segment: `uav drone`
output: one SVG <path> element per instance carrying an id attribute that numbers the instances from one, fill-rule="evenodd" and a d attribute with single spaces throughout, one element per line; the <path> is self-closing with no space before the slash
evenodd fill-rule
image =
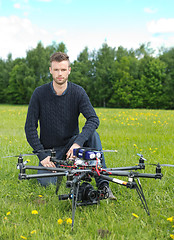
<path id="1" fill-rule="evenodd" d="M 35 166 L 31 166 L 27 165 L 27 161 L 23 161 L 24 156 L 39 154 L 40 153 L 28 154 L 22 154 L 14 157 L 18 157 L 17 169 L 20 171 L 19 176 L 19 180 L 22 180 L 36 178 L 55 177 L 66 176 L 67 178 L 66 187 L 70 189 L 69 194 L 59 195 L 59 200 L 63 200 L 72 199 L 72 230 L 74 225 L 76 207 L 78 206 L 98 204 L 100 200 L 107 199 L 109 196 L 108 187 L 106 186 L 101 190 L 99 189 L 95 190 L 91 184 L 92 178 L 100 177 L 106 180 L 126 187 L 132 189 L 136 189 L 137 193 L 147 214 L 150 215 L 148 207 L 139 178 L 147 178 L 160 179 L 164 176 L 161 172 L 161 166 L 165 166 L 174 167 L 174 165 L 166 164 L 150 164 L 152 165 L 156 165 L 156 170 L 155 174 L 144 173 L 140 173 L 135 170 L 145 170 L 145 163 L 146 159 L 140 154 L 136 154 L 140 156 L 138 164 L 134 166 L 111 168 L 103 168 L 102 165 L 103 152 L 108 151 L 115 151 L 113 150 L 107 150 L 99 151 L 95 149 L 85 148 L 74 149 L 73 155 L 76 156 L 72 159 L 62 160 L 58 160 L 56 157 L 56 151 L 53 149 L 49 150 L 51 154 L 50 160 L 56 164 L 57 168 L 49 167 Z M 39 174 L 26 174 L 26 169 L 41 170 L 47 170 L 49 173 Z M 121 176 L 128 177 L 128 181 L 124 181 L 116 178 L 113 176 Z M 58 192 L 58 185 L 56 189 L 56 195 Z"/>

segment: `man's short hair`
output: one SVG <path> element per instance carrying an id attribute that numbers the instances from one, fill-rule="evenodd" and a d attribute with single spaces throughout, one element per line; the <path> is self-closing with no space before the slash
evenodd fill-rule
<path id="1" fill-rule="evenodd" d="M 68 61 L 69 62 L 69 66 L 70 66 L 70 62 L 69 57 L 66 53 L 61 52 L 57 52 L 53 54 L 52 54 L 50 58 L 50 64 L 54 61 L 60 62 L 63 61 Z"/>

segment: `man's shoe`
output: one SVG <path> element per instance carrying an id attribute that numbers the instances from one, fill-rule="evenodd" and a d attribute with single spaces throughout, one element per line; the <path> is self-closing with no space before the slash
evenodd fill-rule
<path id="1" fill-rule="evenodd" d="M 113 194 L 110 188 L 108 186 L 108 190 L 109 196 L 107 197 L 111 200 L 117 200 L 117 199 Z"/>

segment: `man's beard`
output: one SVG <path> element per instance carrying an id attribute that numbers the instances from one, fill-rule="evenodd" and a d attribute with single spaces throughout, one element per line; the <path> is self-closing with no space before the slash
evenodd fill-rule
<path id="1" fill-rule="evenodd" d="M 61 86 L 62 85 L 63 85 L 67 82 L 68 78 L 63 79 L 59 80 L 56 78 L 54 78 L 54 80 L 56 84 Z"/>

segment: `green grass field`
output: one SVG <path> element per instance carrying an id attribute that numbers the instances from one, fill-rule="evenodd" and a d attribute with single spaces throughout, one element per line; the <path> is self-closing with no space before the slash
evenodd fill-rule
<path id="1" fill-rule="evenodd" d="M 140 179 L 150 212 L 150 217 L 146 214 L 135 190 L 126 188 L 113 183 L 109 184 L 113 192 L 117 197 L 119 201 L 103 200 L 97 205 L 82 207 L 78 207 L 76 211 L 74 230 L 71 232 L 71 225 L 69 222 L 69 217 L 71 220 L 71 200 L 59 201 L 55 191 L 56 186 L 51 186 L 46 189 L 38 185 L 36 179 L 19 181 L 18 178 L 19 171 L 16 167 L 17 163 L 17 158 L 2 158 L 2 156 L 17 155 L 21 153 L 31 153 L 32 151 L 25 138 L 24 127 L 27 110 L 27 106 L 18 106 L 0 105 L 0 150 L 1 148 L 0 160 L 0 240 L 7 240 L 34 239 L 32 240 L 85 239 L 90 240 L 103 239 L 124 240 L 128 239 L 155 240 L 174 239 L 174 221 L 172 217 L 174 214 L 174 168 L 162 167 L 163 176 L 162 180 L 149 179 Z M 161 163 L 174 164 L 174 111 L 156 110 L 107 109 L 98 109 L 96 111 L 100 119 L 100 126 L 98 130 L 102 143 L 104 149 L 114 149 L 118 151 L 117 153 L 105 153 L 107 167 L 111 167 L 132 166 L 138 163 L 138 158 L 137 153 L 141 153 L 148 161 L 148 163 Z M 36 156 L 33 156 L 24 158 L 30 160 L 29 165 L 37 165 L 38 161 Z M 145 170 L 141 171 L 148 173 L 155 173 L 155 166 L 147 165 Z M 65 188 L 66 178 L 60 188 L 60 194 L 69 193 L 69 189 Z M 80 126 L 84 125 L 85 119 L 81 115 L 80 120 Z M 36 173 L 33 169 L 26 173 Z M 127 181 L 127 178 L 119 177 L 118 178 Z"/>

